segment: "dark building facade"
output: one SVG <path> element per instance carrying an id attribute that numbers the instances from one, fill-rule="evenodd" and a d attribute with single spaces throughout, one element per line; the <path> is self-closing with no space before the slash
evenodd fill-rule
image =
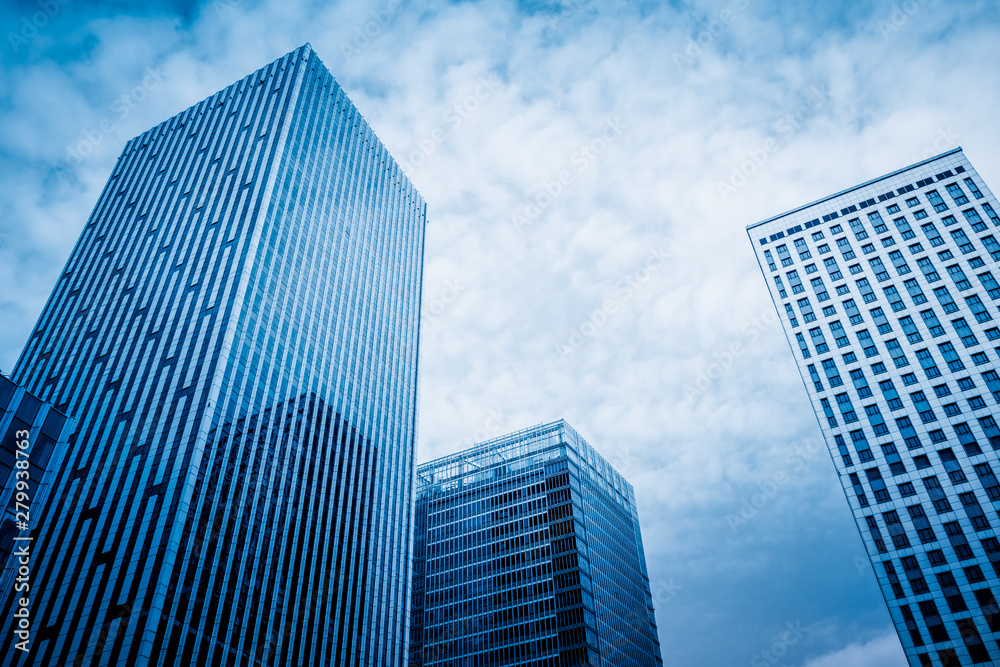
<path id="1" fill-rule="evenodd" d="M 77 421 L 48 501 L 35 522 L 31 652 L 12 652 L 9 614 L 5 614 L 0 648 L 3 664 L 184 665 L 404 665 L 408 612 L 419 318 L 426 211 L 423 200 L 308 44 L 128 142 L 12 373 L 12 379 Z"/>
<path id="2" fill-rule="evenodd" d="M 513 433 L 418 467 L 410 646 L 410 667 L 436 667 L 500 665 L 627 667 L 663 665 L 632 486 L 563 420 Z"/>
<path id="3" fill-rule="evenodd" d="M 914 667 L 1000 664 L 1000 430 L 1000 205 L 960 148 L 872 180 L 748 227 L 761 267 L 908 660 Z"/>

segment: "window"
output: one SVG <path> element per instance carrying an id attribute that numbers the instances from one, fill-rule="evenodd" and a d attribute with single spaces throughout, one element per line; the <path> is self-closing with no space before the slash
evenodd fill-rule
<path id="1" fill-rule="evenodd" d="M 963 254 L 968 254 L 975 251 L 975 249 L 968 237 L 962 229 L 956 229 L 949 232 Z"/>
<path id="2" fill-rule="evenodd" d="M 829 348 L 825 340 L 825 338 L 820 328 L 817 327 L 809 330 L 810 335 L 817 354 L 822 354 L 828 352 Z"/>
<path id="3" fill-rule="evenodd" d="M 943 245 L 944 241 L 933 223 L 926 223 L 920 227 L 928 239 L 932 247 L 937 247 Z"/>
<path id="4" fill-rule="evenodd" d="M 881 217 L 880 213 L 878 211 L 874 211 L 867 214 L 869 221 L 873 226 L 877 234 L 882 234 L 886 232 L 887 228 Z"/>
<path id="5" fill-rule="evenodd" d="M 870 422 L 876 435 L 880 437 L 888 434 L 889 432 L 886 426 L 878 406 L 874 404 L 864 407 L 866 415 Z M 898 466 L 894 468 L 891 462 L 890 467 L 894 475 L 901 474 L 906 471 L 896 456 Z M 892 447 L 891 442 L 888 446 Z M 885 444 L 882 449 L 885 449 Z M 870 395 L 870 391 L 867 393 Z"/>
<path id="6" fill-rule="evenodd" d="M 984 323 L 993 319 L 979 297 L 975 295 L 964 297 L 967 304 L 979 323 Z"/>
<path id="7" fill-rule="evenodd" d="M 891 327 L 885 314 L 881 307 L 872 308 L 870 312 L 874 321 L 877 325 L 878 329 L 881 334 L 886 334 L 892 331 Z"/>
<path id="8" fill-rule="evenodd" d="M 831 387 L 841 386 L 843 382 L 837 369 L 835 361 L 832 359 L 828 359 L 821 362 L 824 372 Z"/>
<path id="9" fill-rule="evenodd" d="M 889 205 L 887 208 L 887 212 L 891 214 L 899 213 L 900 209 L 899 205 L 894 203 L 894 204 Z"/>
<path id="10" fill-rule="evenodd" d="M 909 251 L 913 255 L 919 254 L 924 252 L 923 246 L 918 242 L 908 246 Z"/>
<path id="11" fill-rule="evenodd" d="M 972 285 L 968 280 L 962 269 L 957 263 L 948 267 L 946 269 L 960 291 L 971 289 Z"/>
<path id="12" fill-rule="evenodd" d="M 798 322 L 795 311 L 790 303 L 785 303 L 786 314 L 789 320 L 790 326 L 794 327 L 798 326 Z"/>
<path id="13" fill-rule="evenodd" d="M 969 377 L 958 379 L 958 383 L 961 390 L 966 391 L 971 390 L 975 388 L 975 382 Z"/>
<path id="14" fill-rule="evenodd" d="M 850 292 L 849 286 L 847 284 L 843 284 L 836 287 L 836 292 L 838 296 L 844 296 Z"/>
<path id="15" fill-rule="evenodd" d="M 818 241 L 824 239 L 824 234 L 821 230 L 816 232 L 812 233 L 811 237 L 813 241 Z"/>
<path id="16" fill-rule="evenodd" d="M 889 408 L 893 411 L 901 409 L 904 407 L 902 403 L 891 379 L 890 380 L 879 381 L 879 387 L 887 401 Z M 906 424 L 909 424 L 909 419 L 904 417 Z"/>
<path id="17" fill-rule="evenodd" d="M 780 260 L 783 267 L 789 266 L 793 263 L 793 259 L 792 259 L 788 250 L 787 245 L 783 244 L 776 247 L 775 249 L 778 254 Z"/>
<path id="18" fill-rule="evenodd" d="M 936 476 L 930 476 L 921 480 L 932 501 L 932 504 L 936 512 L 943 513 L 951 511 L 951 506 L 941 485 Z M 928 467 L 931 464 L 925 455 L 922 457 L 916 457 L 925 459 Z"/>
<path id="19" fill-rule="evenodd" d="M 987 407 L 984 401 L 981 396 L 975 396 L 968 399 L 968 403 L 971 409 L 976 410 L 983 409 Z"/>
<path id="20" fill-rule="evenodd" d="M 900 231 L 903 241 L 915 238 L 916 234 L 912 229 L 905 216 L 901 216 L 893 219 L 894 226 Z"/>
<path id="21" fill-rule="evenodd" d="M 906 445 L 907 449 L 911 450 L 921 448 L 922 444 L 919 439 L 909 417 L 905 416 L 896 418 L 896 425 L 900 432 L 904 437 L 904 441 Z"/>
<path id="22" fill-rule="evenodd" d="M 928 327 L 932 337 L 937 337 L 945 334 L 945 329 L 942 327 L 932 308 L 919 312 L 926 326 Z"/>
<path id="23" fill-rule="evenodd" d="M 824 306 L 822 310 L 824 317 L 830 317 L 836 315 L 836 308 L 832 305 L 827 305 L 829 306 Z"/>
<path id="24" fill-rule="evenodd" d="M 860 241 L 868 238 L 868 234 L 865 230 L 863 225 L 859 218 L 854 218 L 848 221 L 848 222 L 856 238 Z"/>
<path id="25" fill-rule="evenodd" d="M 784 287 L 781 277 L 775 274 L 774 281 L 776 286 L 780 297 L 785 298 L 787 297 L 787 293 Z"/>
<path id="26" fill-rule="evenodd" d="M 947 416 L 952 417 L 957 416 L 961 414 L 961 410 L 958 405 L 958 404 L 953 402 L 942 406 Z"/>
<path id="27" fill-rule="evenodd" d="M 952 298 L 947 288 L 945 287 L 940 287 L 933 290 L 936 297 L 942 306 L 945 313 L 948 314 L 958 311 L 958 307 Z"/>
<path id="28" fill-rule="evenodd" d="M 793 294 L 798 294 L 804 292 L 803 284 L 796 270 L 790 270 L 786 275 Z"/>
<path id="29" fill-rule="evenodd" d="M 959 336 L 963 344 L 966 348 L 978 345 L 978 341 L 973 332 L 964 318 L 959 318 L 952 320 L 952 324 Z"/>
<path id="30" fill-rule="evenodd" d="M 811 279 L 811 285 L 816 295 L 819 303 L 830 299 L 829 295 L 821 277 Z"/>
<path id="31" fill-rule="evenodd" d="M 894 245 L 896 243 L 892 235 L 881 238 L 881 242 L 884 248 L 887 248 Z"/>
<path id="32" fill-rule="evenodd" d="M 917 358 L 927 377 L 931 379 L 941 376 L 941 373 L 934 361 L 932 355 L 928 349 L 924 348 L 916 351 Z"/>
<path id="33" fill-rule="evenodd" d="M 943 397 L 951 395 L 951 391 L 946 382 L 945 384 L 938 385 L 933 388 L 935 395 L 939 398 L 943 398 Z"/>
<path id="34" fill-rule="evenodd" d="M 1000 226 L 1000 219 L 992 207 L 989 203 L 983 202 L 981 205 L 983 209 L 987 214 L 990 219 L 995 226 Z"/>
<path id="35" fill-rule="evenodd" d="M 923 339 L 912 317 L 908 316 L 904 316 L 899 319 L 900 324 L 908 340 L 911 344 L 921 342 Z"/>
<path id="36" fill-rule="evenodd" d="M 865 277 L 856 281 L 859 290 L 865 303 L 870 303 L 876 301 L 877 298 L 869 282 Z"/>
<path id="37" fill-rule="evenodd" d="M 853 405 L 847 393 L 836 394 L 835 398 L 845 423 L 850 423 L 857 422 L 858 418 L 854 410 Z"/>
<path id="38" fill-rule="evenodd" d="M 872 393 L 865 377 L 864 372 L 860 369 L 850 370 L 850 376 L 857 391 L 860 398 L 872 397 Z"/>
<path id="39" fill-rule="evenodd" d="M 863 254 L 869 254 L 875 252 L 875 248 L 873 244 L 869 243 L 862 245 L 862 250 Z"/>
<path id="40" fill-rule="evenodd" d="M 834 321 L 829 323 L 830 328 L 839 349 L 851 345 L 845 331 L 840 321 Z"/>
<path id="41" fill-rule="evenodd" d="M 838 281 L 844 279 L 835 258 L 831 256 L 824 260 L 824 265 L 828 272 L 832 281 Z"/>
<path id="42" fill-rule="evenodd" d="M 877 362 L 872 365 L 872 370 L 874 374 L 878 375 L 887 372 L 885 365 L 881 362 Z"/>
<path id="43" fill-rule="evenodd" d="M 910 386 L 917 383 L 918 381 L 914 373 L 907 373 L 902 375 L 900 379 L 902 380 L 905 386 Z"/>
<path id="44" fill-rule="evenodd" d="M 911 482 L 905 482 L 897 486 L 901 497 L 908 497 L 912 496 L 916 494 L 915 488 Z"/>
<path id="45" fill-rule="evenodd" d="M 909 363 L 900 345 L 896 339 L 889 339 L 885 344 L 894 363 L 897 368 L 902 368 L 909 365 Z"/>
<path id="46" fill-rule="evenodd" d="M 808 345 L 802 333 L 796 333 L 795 336 L 802 355 L 805 360 L 811 357 L 811 353 L 809 349 Z"/>
<path id="47" fill-rule="evenodd" d="M 935 190 L 931 190 L 925 193 L 925 196 L 927 200 L 932 206 L 936 212 L 940 213 L 948 209 L 948 207 L 939 193 Z"/>
<path id="48" fill-rule="evenodd" d="M 975 232 L 980 233 L 987 230 L 987 226 L 975 208 L 974 207 L 963 211 L 963 215 L 972 227 Z"/>
<path id="49" fill-rule="evenodd" d="M 862 346 L 866 357 L 870 358 L 876 356 L 879 354 L 874 342 L 868 330 L 864 329 L 856 332 L 856 334 Z"/>
<path id="50" fill-rule="evenodd" d="M 901 298 L 896 288 L 890 285 L 883 288 L 885 294 L 890 306 L 894 312 L 904 311 L 906 307 Z"/>
<path id="51" fill-rule="evenodd" d="M 817 371 L 815 365 L 808 365 L 807 368 L 814 385 L 815 391 L 824 391 L 824 387 Z"/>
<path id="52" fill-rule="evenodd" d="M 919 201 L 917 197 L 912 197 L 907 199 L 905 203 L 906 203 L 909 208 L 912 208 L 918 205 L 919 205 Z"/>
<path id="53" fill-rule="evenodd" d="M 1000 299 L 1000 283 L 999 285 L 990 271 L 983 272 L 985 273 L 978 274 L 978 278 L 988 293 L 991 299 L 995 300 Z"/>
<path id="54" fill-rule="evenodd" d="M 797 301 L 799 308 L 802 313 L 804 322 L 809 323 L 815 321 L 816 317 L 808 298 L 804 298 Z"/>
<path id="55" fill-rule="evenodd" d="M 805 240 L 801 238 L 795 239 L 793 243 L 800 258 L 803 261 L 811 258 L 811 254 L 808 248 L 807 244 Z"/>
<path id="56" fill-rule="evenodd" d="M 916 306 L 927 302 L 927 299 L 919 285 L 916 279 L 911 278 L 903 282 L 905 288 Z"/>
<path id="57" fill-rule="evenodd" d="M 981 238 L 981 240 L 995 261 L 1000 261 L 1000 244 L 992 235 L 988 235 Z"/>
<path id="58" fill-rule="evenodd" d="M 820 401 L 822 407 L 825 415 L 828 421 L 828 425 L 832 428 L 837 427 L 838 423 L 831 406 L 829 400 L 825 398 L 821 398 Z M 848 454 L 844 460 L 845 465 L 853 465 Z"/>
<path id="59" fill-rule="evenodd" d="M 900 251 L 896 250 L 889 253 L 889 257 L 897 272 L 901 276 L 912 271 L 906 262 L 904 257 Z"/>
<path id="60" fill-rule="evenodd" d="M 820 254 L 824 254 L 830 252 L 830 247 L 829 245 L 824 243 L 824 244 L 819 245 L 817 249 Z"/>
<path id="61" fill-rule="evenodd" d="M 954 257 L 950 250 L 945 250 L 938 253 L 939 261 L 944 262 L 953 258 Z"/>
<path id="62" fill-rule="evenodd" d="M 838 224 L 834 225 L 830 228 L 830 230 L 831 234 L 836 235 L 842 233 L 843 231 L 842 225 Z"/>
<path id="63" fill-rule="evenodd" d="M 983 198 L 983 194 L 977 186 L 972 178 L 964 178 L 963 180 L 970 191 L 977 200 Z"/>
<path id="64" fill-rule="evenodd" d="M 815 263 L 810 263 L 804 267 L 807 275 L 810 274 L 816 273 L 818 269 L 817 268 Z"/>
<path id="65" fill-rule="evenodd" d="M 924 424 L 938 421 L 923 391 L 919 391 L 919 390 L 910 394 L 911 399 L 918 411 L 921 419 Z"/>
<path id="66" fill-rule="evenodd" d="M 947 362 L 950 369 L 954 372 L 963 371 L 965 367 L 953 345 L 949 342 L 945 342 L 938 345 L 939 349 Z"/>
<path id="67" fill-rule="evenodd" d="M 764 255 L 770 270 L 773 271 L 777 268 L 773 258 L 772 254 L 769 250 L 765 250 Z"/>
<path id="68" fill-rule="evenodd" d="M 859 264 L 853 264 L 848 267 L 851 275 L 855 275 L 859 274 L 863 272 L 863 270 Z"/>
<path id="69" fill-rule="evenodd" d="M 913 215 L 916 220 L 926 219 L 928 215 L 924 209 L 919 209 L 921 210 L 914 211 Z"/>
<path id="70" fill-rule="evenodd" d="M 930 259 L 926 257 L 924 257 L 917 260 L 918 267 L 920 268 L 928 282 L 933 282 L 939 280 L 940 278 L 939 274 L 935 271 L 934 266 Z"/>
<path id="71" fill-rule="evenodd" d="M 956 205 L 960 206 L 966 204 L 969 200 L 957 183 L 952 183 L 947 185 L 946 186 L 946 190 L 954 201 Z"/>
<path id="72" fill-rule="evenodd" d="M 836 241 L 838 247 L 845 261 L 848 261 L 853 259 L 857 256 L 852 249 L 847 238 L 841 238 Z"/>

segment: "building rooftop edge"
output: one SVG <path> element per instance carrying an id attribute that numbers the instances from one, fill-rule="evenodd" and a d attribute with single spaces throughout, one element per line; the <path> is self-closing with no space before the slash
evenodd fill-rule
<path id="1" fill-rule="evenodd" d="M 539 431 L 550 428 L 562 427 L 579 435 L 563 418 L 551 422 L 541 423 L 527 427 L 475 444 L 470 447 L 461 450 L 426 462 L 417 464 L 416 469 L 417 473 L 429 469 L 436 468 L 453 461 L 458 461 L 488 451 L 503 441 L 515 440 L 532 431 Z"/>
<path id="2" fill-rule="evenodd" d="M 955 153 L 964 152 L 960 146 L 948 151 L 875 178 L 832 194 L 766 219 L 746 226 L 747 232 L 756 227 L 809 208 L 829 200 L 834 199 L 843 195 L 924 165 Z"/>

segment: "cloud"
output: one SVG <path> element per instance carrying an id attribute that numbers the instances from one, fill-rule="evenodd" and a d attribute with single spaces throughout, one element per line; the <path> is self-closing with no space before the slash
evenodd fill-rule
<path id="1" fill-rule="evenodd" d="M 988 183 L 1000 184 L 1000 144 L 992 111 L 1000 106 L 998 21 L 993 2 L 925 2 L 900 18 L 892 2 L 813 5 L 735 0 L 674 4 L 576 0 L 529 9 L 508 0 L 317 3 L 216 0 L 195 7 L 103 10 L 73 1 L 19 52 L 4 51 L 0 114 L 0 282 L 19 287 L 0 294 L 0 369 L 10 370 L 125 141 L 308 40 L 428 201 L 419 459 L 449 454 L 477 439 L 564 417 L 634 483 L 652 582 L 680 584 L 676 595 L 658 601 L 657 615 L 664 649 L 678 664 L 723 665 L 746 663 L 790 619 L 832 627 L 830 642 L 798 644 L 788 660 L 806 661 L 833 647 L 869 641 L 864 629 L 891 623 L 867 560 L 828 453 L 806 447 L 819 433 L 784 335 L 767 317 L 774 312 L 743 227 L 961 143 Z M 164 71 L 163 81 L 119 119 L 114 102 L 140 85 L 149 67 Z M 63 165 L 67 153 L 110 115 L 116 124 L 76 166 Z M 3 15 L 13 26 L 30 4 Z M 746 524 L 733 523 L 748 502 Z"/>
<path id="2" fill-rule="evenodd" d="M 834 652 L 808 660 L 802 667 L 906 667 L 908 663 L 902 653 L 902 649 L 898 637 L 894 632 L 871 640 L 862 644 L 854 643 Z"/>

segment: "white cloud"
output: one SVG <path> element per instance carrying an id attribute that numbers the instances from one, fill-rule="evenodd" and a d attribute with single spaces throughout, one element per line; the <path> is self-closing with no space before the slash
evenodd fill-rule
<path id="1" fill-rule="evenodd" d="M 894 632 L 861 644 L 853 643 L 841 649 L 807 661 L 802 667 L 907 667 L 907 662 L 903 654 L 898 637 Z"/>

